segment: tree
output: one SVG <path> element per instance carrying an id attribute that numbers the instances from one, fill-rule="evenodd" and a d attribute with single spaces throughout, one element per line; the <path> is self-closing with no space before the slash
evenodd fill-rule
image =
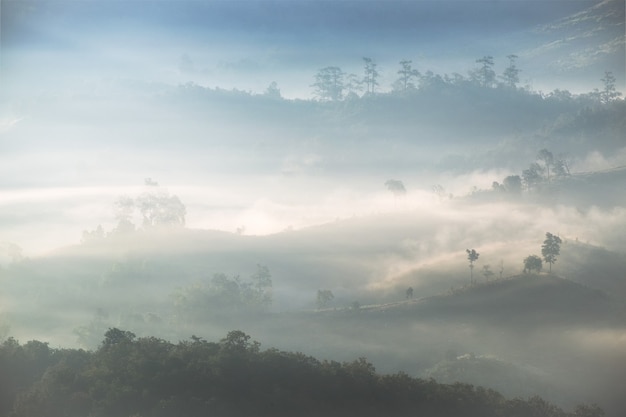
<path id="1" fill-rule="evenodd" d="M 406 291 L 405 293 L 406 299 L 412 299 L 414 294 L 413 295 L 414 291 L 412 287 L 409 287 Z"/>
<path id="2" fill-rule="evenodd" d="M 129 344 L 135 339 L 136 335 L 133 332 L 121 330 L 117 328 L 109 328 L 105 334 L 105 338 L 102 343 L 102 347 L 110 347 L 115 345 L 124 344 Z"/>
<path id="3" fill-rule="evenodd" d="M 347 93 L 346 97 L 358 97 L 358 93 L 362 91 L 363 87 L 362 82 L 356 74 L 350 73 L 345 76 L 345 89 Z"/>
<path id="4" fill-rule="evenodd" d="M 490 278 L 493 277 L 494 273 L 490 268 L 490 266 L 491 265 L 487 264 L 483 266 L 483 270 L 482 273 L 486 280 L 487 281 L 489 281 Z"/>
<path id="5" fill-rule="evenodd" d="M 534 269 L 538 274 L 541 270 L 543 265 L 542 264 L 542 260 L 539 256 L 535 255 L 530 255 L 524 259 L 524 273 L 531 273 Z"/>
<path id="6" fill-rule="evenodd" d="M 478 259 L 480 254 L 478 253 L 473 249 L 466 249 L 466 251 L 468 255 L 467 259 L 469 260 L 470 276 L 470 284 L 474 283 L 473 282 L 473 274 L 474 262 Z"/>
<path id="7" fill-rule="evenodd" d="M 244 332 L 239 330 L 228 331 L 227 336 L 220 341 L 220 346 L 224 352 L 225 351 L 229 353 L 242 354 L 247 352 L 256 353 L 259 351 L 260 343 L 256 341 L 250 341 L 251 337 Z"/>
<path id="8" fill-rule="evenodd" d="M 540 184 L 543 178 L 542 173 L 542 167 L 536 163 L 532 163 L 527 170 L 522 171 L 522 176 L 523 182 L 529 192 L 535 187 Z"/>
<path id="9" fill-rule="evenodd" d="M 406 189 L 402 181 L 393 179 L 390 179 L 385 182 L 385 185 L 389 191 L 391 191 L 396 197 L 399 196 L 406 194 Z"/>
<path id="10" fill-rule="evenodd" d="M 113 232 L 113 233 L 122 234 L 133 232 L 135 231 L 135 226 L 133 222 L 132 223 L 135 206 L 135 202 L 133 198 L 126 196 L 122 196 L 114 203 L 115 209 L 115 217 L 117 221 L 117 225 Z"/>
<path id="11" fill-rule="evenodd" d="M 143 218 L 143 226 L 146 228 L 157 226 L 185 226 L 186 208 L 177 196 L 173 195 L 171 197 L 167 191 L 161 191 L 154 193 L 145 193 L 135 199 L 135 203 L 139 210 Z"/>
<path id="12" fill-rule="evenodd" d="M 552 264 L 556 262 L 556 258 L 560 253 L 560 246 L 562 241 L 559 237 L 548 232 L 542 246 L 542 252 L 543 260 L 550 265 L 549 269 L 550 273 Z"/>
<path id="13" fill-rule="evenodd" d="M 343 97 L 344 83 L 344 77 L 345 75 L 339 67 L 333 66 L 329 66 L 319 70 L 315 77 L 315 81 L 312 85 L 315 89 L 314 94 L 323 100 L 332 100 L 334 101 L 339 100 Z"/>
<path id="14" fill-rule="evenodd" d="M 538 152 L 537 157 L 538 160 L 543 162 L 544 167 L 543 167 L 546 172 L 548 183 L 550 180 L 550 168 L 554 166 L 554 157 L 552 153 L 546 149 L 544 148 Z"/>
<path id="15" fill-rule="evenodd" d="M 268 267 L 263 265 L 257 264 L 257 271 L 252 275 L 249 283 L 244 283 L 243 288 L 243 303 L 249 307 L 259 307 L 266 310 L 272 303 L 273 293 L 272 295 L 273 286 L 270 272 Z"/>
<path id="16" fill-rule="evenodd" d="M 270 84 L 265 91 L 264 94 L 266 97 L 274 99 L 280 99 L 282 98 L 280 89 L 278 86 L 277 82 L 274 81 L 270 83 Z"/>
<path id="17" fill-rule="evenodd" d="M 317 293 L 317 305 L 318 309 L 320 309 L 325 308 L 328 304 L 330 302 L 334 299 L 334 295 L 331 290 L 326 289 L 324 290 L 318 290 Z"/>
<path id="18" fill-rule="evenodd" d="M 504 178 L 503 183 L 504 187 L 507 192 L 517 194 L 521 193 L 522 189 L 522 178 L 518 175 L 511 175 Z"/>
<path id="19" fill-rule="evenodd" d="M 480 68 L 474 71 L 473 76 L 478 82 L 482 87 L 491 87 L 494 83 L 496 74 L 493 69 L 494 63 L 492 56 L 485 56 L 475 61 L 480 64 L 481 64 Z"/>
<path id="20" fill-rule="evenodd" d="M 394 84 L 394 89 L 398 91 L 405 91 L 416 88 L 415 84 L 413 83 L 413 79 L 421 76 L 418 70 L 412 68 L 412 60 L 400 60 L 401 69 L 397 72 L 399 76 L 398 80 Z"/>
<path id="21" fill-rule="evenodd" d="M 518 82 L 519 84 L 519 73 L 521 72 L 516 66 L 515 61 L 518 57 L 513 54 L 506 57 L 509 59 L 509 64 L 503 73 L 502 78 L 505 84 L 509 87 L 515 89 Z"/>
<path id="22" fill-rule="evenodd" d="M 365 65 L 363 83 L 366 87 L 365 94 L 371 93 L 372 95 L 375 91 L 375 89 L 379 84 L 377 78 L 379 77 L 379 73 L 376 69 L 377 65 L 372 59 L 367 57 L 363 57 L 364 65 Z"/>
<path id="23" fill-rule="evenodd" d="M 616 91 L 615 84 L 616 80 L 612 72 L 606 70 L 604 78 L 601 79 L 604 85 L 604 89 L 600 93 L 600 98 L 603 103 L 608 103 L 614 100 L 622 94 Z"/>

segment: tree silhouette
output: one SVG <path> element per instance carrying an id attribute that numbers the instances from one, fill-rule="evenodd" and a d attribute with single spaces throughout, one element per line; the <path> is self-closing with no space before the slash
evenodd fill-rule
<path id="1" fill-rule="evenodd" d="M 315 89 L 314 94 L 323 100 L 339 100 L 343 97 L 344 83 L 344 77 L 345 75 L 339 67 L 333 66 L 329 66 L 319 70 L 315 77 L 315 81 L 312 85 Z"/>
<path id="2" fill-rule="evenodd" d="M 407 299 L 412 299 L 414 294 L 413 295 L 414 291 L 412 287 L 410 287 L 406 290 L 405 295 Z"/>
<path id="3" fill-rule="evenodd" d="M 505 70 L 502 76 L 503 81 L 508 87 L 512 88 L 516 88 L 516 84 L 519 83 L 519 74 L 521 71 L 516 67 L 515 60 L 519 57 L 513 54 L 506 57 L 509 59 L 509 64 Z"/>
<path id="4" fill-rule="evenodd" d="M 478 82 L 482 87 L 490 87 L 494 84 L 496 74 L 493 69 L 494 63 L 492 56 L 485 56 L 475 61 L 482 66 L 476 70 L 472 75 Z"/>
<path id="5" fill-rule="evenodd" d="M 527 170 L 522 171 L 522 178 L 527 190 L 529 192 L 535 187 L 540 184 L 543 178 L 542 175 L 542 167 L 536 163 L 532 163 Z"/>
<path id="6" fill-rule="evenodd" d="M 483 266 L 483 270 L 482 273 L 486 280 L 487 281 L 489 281 L 490 278 L 493 277 L 494 273 L 491 269 L 490 265 L 488 264 L 487 264 Z"/>
<path id="7" fill-rule="evenodd" d="M 478 259 L 480 254 L 478 253 L 473 249 L 466 249 L 466 251 L 468 255 L 467 259 L 469 260 L 470 276 L 470 284 L 474 283 L 473 282 L 473 274 L 474 262 Z"/>
<path id="8" fill-rule="evenodd" d="M 413 79 L 419 77 L 420 75 L 419 71 L 412 68 L 412 60 L 400 60 L 401 69 L 396 72 L 399 76 L 398 80 L 394 84 L 394 89 L 398 91 L 405 91 L 416 88 L 415 84 L 413 83 Z"/>
<path id="9" fill-rule="evenodd" d="M 606 70 L 604 78 L 601 79 L 604 85 L 604 89 L 600 93 L 601 101 L 604 103 L 608 103 L 614 100 L 622 94 L 616 90 L 615 84 L 616 80 L 612 72 Z"/>
<path id="10" fill-rule="evenodd" d="M 556 258 L 560 253 L 560 245 L 563 241 L 559 237 L 548 232 L 542 246 L 542 252 L 543 260 L 550 265 L 549 269 L 550 273 L 552 264 L 556 262 Z"/>
<path id="11" fill-rule="evenodd" d="M 317 293 L 317 305 L 318 309 L 320 309 L 325 308 L 328 304 L 330 302 L 334 299 L 334 295 L 331 290 L 326 289 L 324 290 L 318 290 Z"/>
<path id="12" fill-rule="evenodd" d="M 390 179 L 385 182 L 385 185 L 389 191 L 390 191 L 397 197 L 406 194 L 406 189 L 402 181 L 393 179 Z"/>
<path id="13" fill-rule="evenodd" d="M 366 93 L 374 93 L 376 88 L 379 84 L 377 80 L 379 73 L 376 69 L 377 65 L 372 59 L 367 57 L 363 57 L 364 65 L 365 65 L 364 72 L 363 84 L 365 84 L 366 88 Z"/>
<path id="14" fill-rule="evenodd" d="M 543 265 L 542 264 L 542 260 L 539 256 L 535 255 L 530 255 L 524 259 L 524 273 L 529 273 L 533 271 L 534 269 L 538 274 L 541 270 Z"/>
<path id="15" fill-rule="evenodd" d="M 553 153 L 544 148 L 539 151 L 537 155 L 538 160 L 543 162 L 547 177 L 547 181 L 550 182 L 550 168 L 554 166 L 554 158 Z"/>

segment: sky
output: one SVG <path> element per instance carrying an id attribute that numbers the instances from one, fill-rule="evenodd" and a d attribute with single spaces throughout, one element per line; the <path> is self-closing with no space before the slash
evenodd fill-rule
<path id="1" fill-rule="evenodd" d="M 415 67 L 423 71 L 466 74 L 481 56 L 492 55 L 500 71 L 506 64 L 506 55 L 517 54 L 523 80 L 537 89 L 551 90 L 557 88 L 580 92 L 600 87 L 599 79 L 605 70 L 614 72 L 621 90 L 624 84 L 624 4 L 618 1 L 370 1 L 157 1 L 9 1 L 2 2 L 2 69 L 5 89 L 51 88 L 109 77 L 119 77 L 169 83 L 195 82 L 211 87 L 216 86 L 261 92 L 273 81 L 277 81 L 285 97 L 310 97 L 313 74 L 321 67 L 337 65 L 349 72 L 361 72 L 361 57 L 367 56 L 377 60 L 385 83 L 392 83 L 399 60 L 412 59 Z"/>
<path id="2" fill-rule="evenodd" d="M 476 59 L 486 55 L 494 56 L 496 72 L 502 72 L 508 54 L 517 54 L 522 84 L 547 92 L 559 88 L 583 93 L 601 87 L 600 79 L 608 69 L 616 76 L 618 89 L 624 91 L 624 2 L 617 1 L 199 1 L 1 1 L 0 60 L 0 232 L 0 242 L 16 242 L 29 254 L 80 241 L 81 231 L 114 224 L 113 204 L 118 196 L 142 193 L 144 178 L 152 177 L 188 205 L 188 227 L 233 231 L 244 228 L 249 234 L 266 234 L 374 212 L 398 209 L 382 185 L 385 180 L 407 174 L 393 160 L 414 158 L 421 163 L 431 157 L 423 151 L 408 156 L 388 145 L 386 136 L 362 164 L 358 176 L 346 170 L 339 177 L 323 175 L 327 156 L 335 151 L 322 145 L 324 132 L 303 128 L 260 127 L 240 121 L 211 119 L 188 103 L 175 110 L 156 104 L 154 97 L 186 83 L 261 93 L 275 80 L 285 98 L 311 99 L 315 72 L 324 67 L 337 64 L 345 71 L 362 74 L 362 57 L 373 57 L 381 74 L 381 91 L 389 91 L 401 59 L 411 59 L 415 68 L 441 74 L 466 73 L 476 67 Z M 446 188 L 456 195 L 467 194 L 472 186 L 484 187 L 512 172 L 503 166 L 457 179 L 445 174 Z M 405 183 L 416 196 L 429 191 L 434 182 L 419 171 Z M 381 149 L 390 152 L 386 163 L 374 166 Z M 608 166 L 607 160 L 616 156 L 598 156 L 599 168 Z M 335 159 L 351 154 L 346 148 Z M 440 146 L 434 138 L 430 149 Z"/>

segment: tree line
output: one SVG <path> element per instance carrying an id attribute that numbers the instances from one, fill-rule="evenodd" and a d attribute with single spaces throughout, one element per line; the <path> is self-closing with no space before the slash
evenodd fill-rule
<path id="1" fill-rule="evenodd" d="M 494 56 L 483 56 L 475 61 L 478 66 L 468 72 L 468 76 L 464 76 L 458 73 L 439 75 L 429 71 L 422 73 L 417 69 L 413 67 L 413 61 L 405 59 L 399 61 L 399 68 L 396 73 L 396 78 L 391 87 L 391 92 L 398 93 L 416 91 L 420 88 L 424 89 L 439 85 L 473 85 L 485 88 L 508 88 L 516 91 L 520 82 L 520 74 L 522 70 L 516 65 L 517 55 L 511 54 L 507 56 L 508 63 L 502 74 L 497 74 L 494 68 Z M 380 86 L 379 79 L 381 75 L 378 69 L 376 61 L 369 57 L 363 57 L 363 74 L 346 73 L 339 66 L 328 66 L 318 70 L 311 85 L 315 97 L 323 101 L 336 101 L 374 94 Z M 616 88 L 616 79 L 611 71 L 606 71 L 602 80 L 603 90 L 594 89 L 589 95 L 593 98 L 603 103 L 608 103 L 620 97 L 621 93 Z M 277 85 L 273 82 L 266 93 L 275 96 Z M 555 94 L 562 95 L 567 93 L 555 89 Z"/>
<path id="2" fill-rule="evenodd" d="M 232 331 L 218 342 L 209 342 L 197 336 L 175 344 L 155 337 L 137 338 L 132 332 L 110 327 L 99 347 L 93 351 L 50 348 L 47 343 L 32 340 L 22 345 L 12 337 L 0 344 L 0 415 L 10 417 L 98 417 L 121 416 L 152 417 L 171 416 L 190 417 L 211 415 L 234 416 L 406 416 L 427 415 L 433 417 L 459 415 L 470 417 L 600 417 L 605 413 L 596 405 L 579 405 L 571 412 L 565 411 L 539 397 L 507 399 L 495 391 L 461 383 L 445 384 L 414 378 L 402 373 L 384 375 L 377 373 L 374 366 L 364 358 L 346 362 L 322 361 L 304 354 L 271 349 L 261 350 L 260 344 L 242 331 Z"/>

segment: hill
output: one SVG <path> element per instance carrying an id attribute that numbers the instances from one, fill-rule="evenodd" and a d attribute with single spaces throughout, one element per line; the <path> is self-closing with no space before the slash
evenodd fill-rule
<path id="1" fill-rule="evenodd" d="M 516 325 L 534 325 L 589 324 L 626 325 L 624 304 L 619 300 L 614 300 L 606 293 L 551 274 L 525 274 L 468 287 L 445 294 L 383 305 L 363 306 L 362 313 L 391 315 L 420 320 L 424 319 L 473 320 L 479 319 L 493 324 Z"/>

